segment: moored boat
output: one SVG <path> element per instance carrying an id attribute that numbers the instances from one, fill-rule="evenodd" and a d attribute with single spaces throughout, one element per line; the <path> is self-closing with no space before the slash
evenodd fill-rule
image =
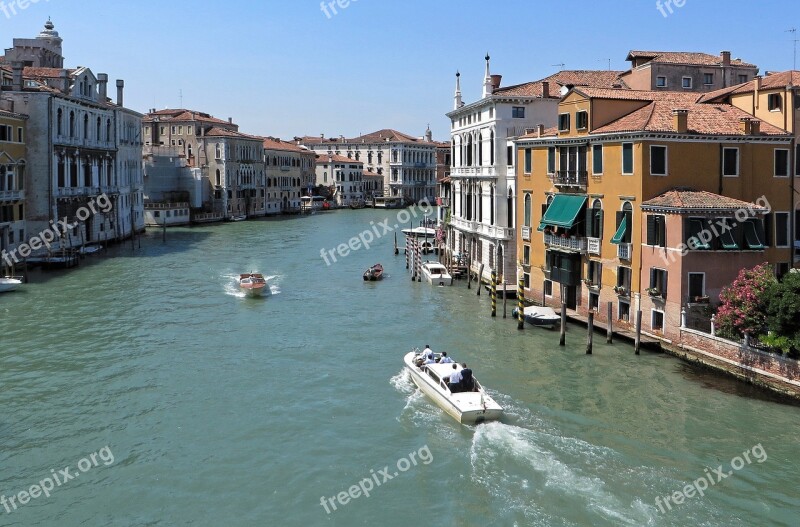
<path id="1" fill-rule="evenodd" d="M 422 364 L 422 353 L 415 349 L 404 356 L 404 363 L 413 381 L 422 392 L 430 398 L 447 413 L 461 423 L 466 424 L 476 424 L 484 421 L 500 419 L 503 413 L 503 409 L 485 390 L 478 380 L 471 376 L 464 376 L 471 379 L 470 386 L 454 391 L 448 381 L 452 373 L 465 370 L 459 363 L 434 363 L 426 365 Z M 433 355 L 438 359 L 442 356 L 438 353 Z"/>
<path id="2" fill-rule="evenodd" d="M 448 272 L 446 267 L 442 264 L 436 261 L 427 261 L 421 265 L 421 270 L 425 280 L 433 285 L 439 285 L 441 286 L 453 284 L 453 278 Z"/>
<path id="3" fill-rule="evenodd" d="M 560 322 L 560 315 L 555 312 L 552 308 L 545 306 L 528 306 L 523 309 L 524 320 L 531 325 L 542 327 L 553 327 Z M 518 308 L 515 308 L 512 312 L 512 317 L 517 318 L 518 316 Z"/>
<path id="4" fill-rule="evenodd" d="M 372 266 L 364 272 L 363 277 L 364 281 L 377 281 L 382 279 L 384 270 L 381 264 L 378 263 Z"/>
<path id="5" fill-rule="evenodd" d="M 5 277 L 0 277 L 0 293 L 14 291 L 22 285 L 22 280 L 16 277 L 7 276 Z"/>
<path id="6" fill-rule="evenodd" d="M 269 294 L 270 290 L 267 282 L 261 273 L 246 273 L 244 274 L 240 274 L 238 280 L 240 288 L 246 295 L 251 297 L 264 296 L 265 294 Z"/>

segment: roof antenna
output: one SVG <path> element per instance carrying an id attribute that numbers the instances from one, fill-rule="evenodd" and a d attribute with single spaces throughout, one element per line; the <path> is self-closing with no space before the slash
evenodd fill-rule
<path id="1" fill-rule="evenodd" d="M 563 69 L 565 66 L 564 62 L 559 64 L 554 64 L 550 66 L 553 67 L 560 67 L 563 71 Z"/>
<path id="2" fill-rule="evenodd" d="M 179 108 L 183 109 L 183 100 L 182 89 L 179 89 L 179 94 L 180 104 Z"/>
<path id="3" fill-rule="evenodd" d="M 791 29 L 784 31 L 787 32 L 792 33 L 793 39 L 793 70 L 796 70 L 796 58 L 797 44 L 798 40 L 796 37 L 796 33 L 797 29 L 795 28 L 791 28 Z"/>

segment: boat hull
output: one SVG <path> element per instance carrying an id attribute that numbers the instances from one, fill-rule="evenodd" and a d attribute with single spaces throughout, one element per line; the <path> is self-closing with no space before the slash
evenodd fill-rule
<path id="1" fill-rule="evenodd" d="M 404 358 L 405 365 L 410 374 L 412 380 L 419 389 L 449 415 L 461 424 L 477 424 L 482 422 L 500 419 L 503 414 L 503 409 L 481 388 L 481 392 L 465 392 L 453 394 L 436 384 L 433 379 L 414 364 L 415 352 L 409 352 Z"/>
<path id="2" fill-rule="evenodd" d="M 22 285 L 22 281 L 17 279 L 4 278 L 0 280 L 0 293 L 13 291 L 17 289 Z"/>

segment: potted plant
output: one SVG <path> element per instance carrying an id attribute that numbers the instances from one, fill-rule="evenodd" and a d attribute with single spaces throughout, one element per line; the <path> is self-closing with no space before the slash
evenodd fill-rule
<path id="1" fill-rule="evenodd" d="M 652 297 L 656 297 L 661 296 L 661 292 L 658 288 L 654 287 L 646 288 L 646 292 Z"/>
<path id="2" fill-rule="evenodd" d="M 626 291 L 624 286 L 623 286 L 618 285 L 614 287 L 614 292 L 619 295 L 624 295 Z"/>
<path id="3" fill-rule="evenodd" d="M 694 303 L 705 303 L 705 304 L 709 303 L 709 297 L 707 296 L 694 296 L 693 299 Z"/>

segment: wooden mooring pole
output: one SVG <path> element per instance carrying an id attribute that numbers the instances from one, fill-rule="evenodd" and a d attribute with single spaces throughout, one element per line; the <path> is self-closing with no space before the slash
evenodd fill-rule
<path id="1" fill-rule="evenodd" d="M 607 304 L 607 333 L 606 338 L 607 344 L 611 344 L 613 339 L 612 315 L 613 309 L 613 304 L 610 300 Z"/>
<path id="2" fill-rule="evenodd" d="M 635 336 L 635 354 L 638 355 L 640 354 L 641 334 L 641 327 L 642 311 L 638 309 L 636 313 Z"/>
<path id="3" fill-rule="evenodd" d="M 484 268 L 484 264 L 482 262 L 479 267 L 479 270 L 477 276 L 477 296 L 480 296 L 482 287 L 482 273 Z"/>
<path id="4" fill-rule="evenodd" d="M 524 305 L 523 301 L 524 295 L 524 280 L 521 276 L 518 281 L 518 289 L 517 293 L 518 307 L 518 314 L 517 312 L 518 323 L 517 330 L 524 330 Z"/>
<path id="5" fill-rule="evenodd" d="M 587 332 L 587 341 L 586 354 L 592 354 L 593 339 L 594 327 L 594 311 L 589 311 L 588 315 Z"/>
<path id="6" fill-rule="evenodd" d="M 496 282 L 497 278 L 495 270 L 492 270 L 491 275 L 491 317 L 496 317 L 496 297 L 497 293 L 496 286 Z"/>

